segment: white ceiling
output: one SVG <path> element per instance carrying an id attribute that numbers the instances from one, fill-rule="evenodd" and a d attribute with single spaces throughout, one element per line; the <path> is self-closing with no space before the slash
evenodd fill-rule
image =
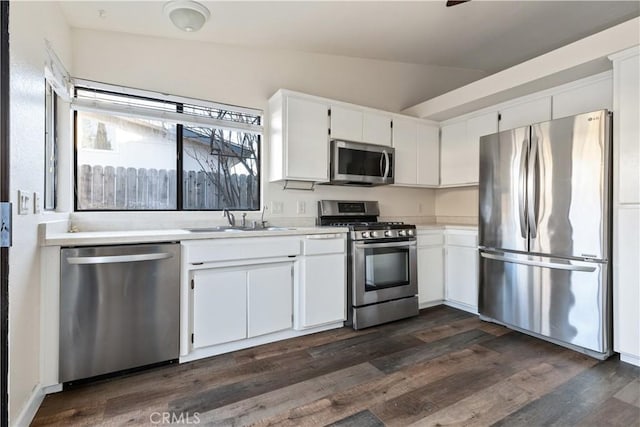
<path id="1" fill-rule="evenodd" d="M 390 1 L 384 2 L 344 1 L 291 1 L 283 2 L 261 1 L 201 1 L 212 13 L 210 21 L 198 33 L 185 33 L 173 27 L 162 11 L 163 1 L 61 1 L 63 11 L 72 27 L 120 32 L 260 48 L 283 49 L 430 65 L 477 69 L 493 73 L 640 15 L 640 1 L 490 1 L 476 0 L 450 8 L 445 8 L 445 0 L 429 1 Z"/>

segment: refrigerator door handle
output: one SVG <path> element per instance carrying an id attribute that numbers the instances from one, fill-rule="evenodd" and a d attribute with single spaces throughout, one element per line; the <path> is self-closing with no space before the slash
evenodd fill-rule
<path id="1" fill-rule="evenodd" d="M 484 258 L 518 264 L 541 267 L 560 270 L 564 270 L 586 272 L 592 272 L 596 271 L 596 267 L 592 267 L 568 264 L 561 264 L 550 262 L 539 261 L 523 259 L 518 259 L 505 256 L 481 252 L 480 255 Z"/>
<path id="2" fill-rule="evenodd" d="M 519 173 L 518 203 L 519 209 L 519 217 L 521 237 L 527 239 L 527 229 L 526 224 L 527 220 L 526 215 L 526 202 L 525 198 L 526 190 L 526 181 L 527 145 L 528 141 L 525 139 L 523 142 L 523 148 L 521 158 Z"/>
<path id="3" fill-rule="evenodd" d="M 537 238 L 537 220 L 536 209 L 537 211 L 536 203 L 538 200 L 537 194 L 538 190 L 537 180 L 536 165 L 538 161 L 538 138 L 532 135 L 531 140 L 531 149 L 529 155 L 527 178 L 527 199 L 528 197 L 527 208 L 530 236 L 532 238 Z"/>

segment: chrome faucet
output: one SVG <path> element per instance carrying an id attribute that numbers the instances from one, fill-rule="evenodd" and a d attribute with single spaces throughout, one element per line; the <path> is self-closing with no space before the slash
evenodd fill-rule
<path id="1" fill-rule="evenodd" d="M 223 216 L 227 218 L 229 223 L 231 227 L 235 227 L 235 217 L 227 208 L 223 209 Z"/>
<path id="2" fill-rule="evenodd" d="M 242 214 L 242 222 L 241 224 L 242 228 L 246 228 L 246 219 L 247 213 L 245 212 L 243 213 Z"/>

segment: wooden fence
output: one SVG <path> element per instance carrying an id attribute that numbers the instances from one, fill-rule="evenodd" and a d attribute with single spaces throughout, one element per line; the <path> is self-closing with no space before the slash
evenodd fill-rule
<path id="1" fill-rule="evenodd" d="M 176 209 L 177 197 L 177 175 L 175 170 L 115 167 L 94 165 L 81 165 L 78 169 L 78 209 L 85 210 L 99 209 L 114 210 L 165 210 Z M 205 171 L 183 171 L 183 180 L 182 184 L 184 209 L 222 209 L 226 207 L 237 209 L 257 209 L 259 190 L 256 177 L 234 174 L 220 184 L 226 187 L 220 188 L 208 179 Z M 236 196 L 227 196 L 235 201 L 225 204 L 222 191 Z"/>

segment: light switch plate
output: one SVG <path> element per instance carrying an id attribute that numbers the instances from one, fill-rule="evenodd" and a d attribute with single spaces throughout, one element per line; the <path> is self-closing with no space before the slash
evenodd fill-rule
<path id="1" fill-rule="evenodd" d="M 33 195 L 34 206 L 33 209 L 34 214 L 37 214 L 41 212 L 41 202 L 40 193 L 38 192 L 34 192 Z"/>
<path id="2" fill-rule="evenodd" d="M 18 215 L 26 215 L 30 213 L 30 193 L 26 191 L 22 190 L 18 190 L 18 204 L 17 209 Z"/>

